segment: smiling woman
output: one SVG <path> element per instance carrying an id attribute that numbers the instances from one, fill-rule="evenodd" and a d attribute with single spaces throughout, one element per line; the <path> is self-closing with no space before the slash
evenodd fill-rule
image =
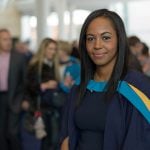
<path id="1" fill-rule="evenodd" d="M 150 146 L 150 117 L 149 104 L 148 100 L 150 100 L 150 82 L 148 78 L 142 74 L 133 70 L 128 67 L 128 56 L 129 46 L 128 46 L 126 34 L 123 22 L 119 15 L 115 12 L 105 9 L 101 9 L 93 12 L 88 16 L 83 25 L 81 31 L 79 43 L 79 46 L 81 54 L 81 76 L 80 83 L 73 88 L 64 109 L 64 116 L 62 122 L 62 127 L 60 139 L 60 146 L 61 150 L 144 150 L 149 150 Z"/>
<path id="2" fill-rule="evenodd" d="M 88 29 L 87 27 L 86 40 L 86 45 L 88 54 L 93 62 L 98 66 L 97 69 L 98 70 L 99 66 L 102 70 L 102 66 L 108 69 L 108 70 L 112 70 L 112 69 L 115 64 L 117 55 L 117 37 L 115 29 L 114 29 L 110 20 L 100 17 L 99 17 L 95 19 L 90 23 Z M 110 78 L 106 76 L 105 75 L 106 79 L 100 79 L 103 80 L 107 80 Z"/>

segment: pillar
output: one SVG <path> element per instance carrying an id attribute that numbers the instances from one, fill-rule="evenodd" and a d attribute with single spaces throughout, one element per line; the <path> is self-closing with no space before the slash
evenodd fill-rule
<path id="1" fill-rule="evenodd" d="M 35 5 L 36 3 L 35 11 L 37 19 L 37 45 L 39 45 L 43 38 L 47 37 L 49 32 L 48 31 L 47 18 L 50 12 L 50 0 L 36 0 L 36 1 Z"/>

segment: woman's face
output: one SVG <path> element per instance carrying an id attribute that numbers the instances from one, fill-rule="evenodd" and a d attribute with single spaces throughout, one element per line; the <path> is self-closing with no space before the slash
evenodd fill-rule
<path id="1" fill-rule="evenodd" d="M 110 66 L 114 65 L 116 60 L 117 54 L 117 37 L 116 32 L 110 20 L 106 18 L 102 17 L 97 17 L 99 18 L 95 18 L 89 25 L 87 29 L 86 36 L 86 46 L 88 54 L 93 62 L 98 66 L 102 67 Z"/>
<path id="2" fill-rule="evenodd" d="M 52 60 L 54 57 L 55 56 L 57 47 L 55 43 L 52 43 L 48 44 L 48 45 L 45 50 L 45 56 L 48 60 Z"/>

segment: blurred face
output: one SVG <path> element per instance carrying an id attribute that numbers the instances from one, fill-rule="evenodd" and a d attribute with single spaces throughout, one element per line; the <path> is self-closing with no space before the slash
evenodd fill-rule
<path id="1" fill-rule="evenodd" d="M 148 57 L 145 56 L 141 54 L 140 53 L 137 57 L 137 58 L 142 66 L 145 64 L 148 58 Z"/>
<path id="2" fill-rule="evenodd" d="M 140 55 L 141 51 L 143 47 L 143 44 L 139 42 L 138 44 L 137 42 L 135 46 L 130 46 L 130 49 L 133 55 L 137 56 Z"/>
<path id="3" fill-rule="evenodd" d="M 17 42 L 19 43 L 16 43 L 15 49 L 19 52 L 24 54 L 28 52 L 28 47 L 25 43 L 21 42 Z"/>
<path id="4" fill-rule="evenodd" d="M 51 43 L 46 47 L 45 52 L 45 56 L 48 60 L 52 60 L 54 57 L 55 56 L 57 47 L 55 43 Z"/>
<path id="5" fill-rule="evenodd" d="M 68 55 L 64 50 L 60 49 L 58 51 L 58 55 L 61 61 L 62 60 L 64 60 L 62 59 Z"/>
<path id="6" fill-rule="evenodd" d="M 10 50 L 12 47 L 12 40 L 11 36 L 9 32 L 1 32 L 0 35 L 0 51 L 6 51 L 4 52 L 10 51 Z"/>
<path id="7" fill-rule="evenodd" d="M 102 17 L 97 17 L 99 18 L 95 18 L 89 25 L 87 29 L 86 38 L 86 46 L 88 54 L 93 62 L 94 62 L 96 66 L 104 67 L 106 66 L 110 66 L 114 65 L 116 60 L 117 54 L 117 38 L 116 31 L 115 31 L 111 22 L 109 19 Z"/>

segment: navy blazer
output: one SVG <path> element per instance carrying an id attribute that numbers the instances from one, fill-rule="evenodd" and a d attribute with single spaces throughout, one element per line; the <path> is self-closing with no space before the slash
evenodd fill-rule
<path id="1" fill-rule="evenodd" d="M 147 77 L 142 74 L 138 72 L 130 71 L 126 76 L 123 81 L 119 83 L 116 96 L 113 97 L 108 107 L 105 130 L 104 135 L 104 141 L 103 150 L 150 150 L 150 81 Z M 80 134 L 74 123 L 75 103 L 77 96 L 77 86 L 72 88 L 72 89 L 68 99 L 65 106 L 63 115 L 62 126 L 60 136 L 60 146 L 65 137 L 69 137 L 69 150 L 76 150 L 79 137 Z M 95 88 L 94 90 L 99 90 Z M 88 86 L 87 89 L 88 91 Z"/>

